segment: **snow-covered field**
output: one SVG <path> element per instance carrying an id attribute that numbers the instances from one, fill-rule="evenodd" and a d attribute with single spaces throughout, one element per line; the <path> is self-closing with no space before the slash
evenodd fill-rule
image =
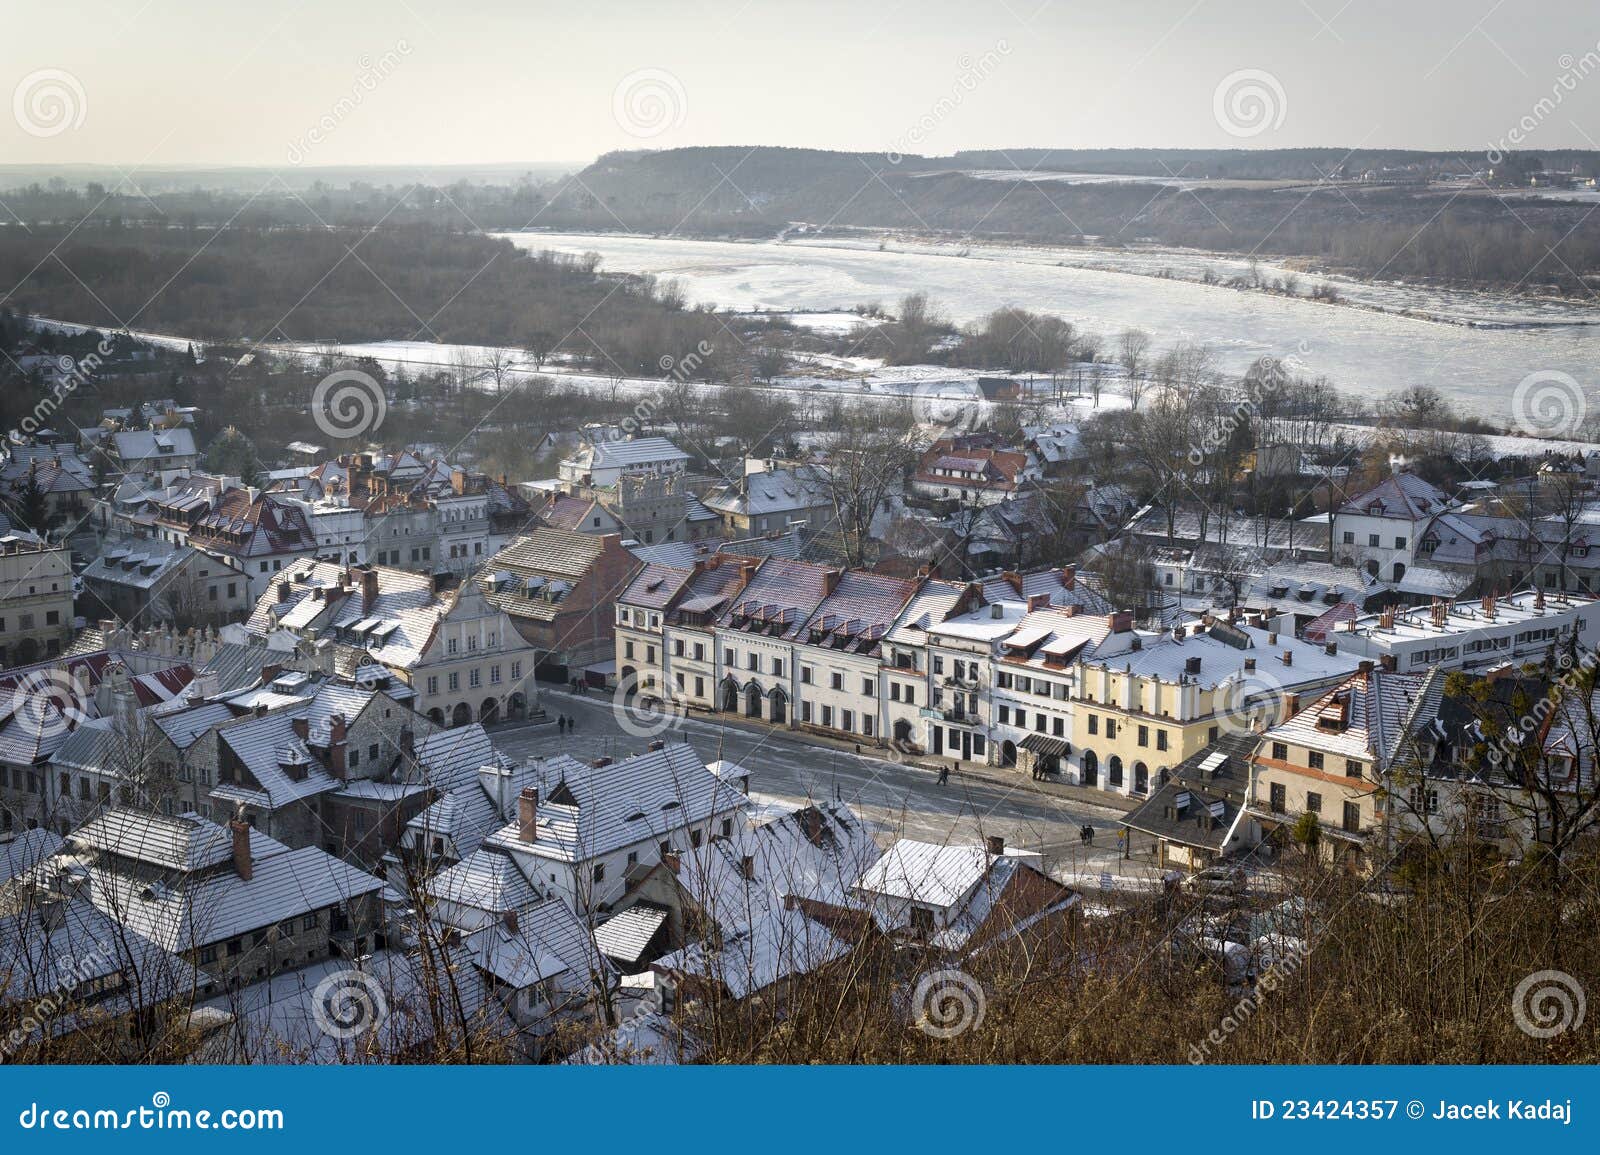
<path id="1" fill-rule="evenodd" d="M 1245 274 L 1248 261 L 1186 250 L 957 246 L 891 240 L 882 251 L 873 240 L 792 239 L 781 242 L 726 242 L 604 234 L 507 233 L 519 247 L 600 253 L 605 268 L 678 279 L 692 300 L 740 310 L 841 310 L 869 300 L 889 305 L 908 292 L 924 290 L 958 323 L 974 320 L 1001 306 L 1014 305 L 1062 316 L 1085 330 L 1111 336 L 1130 326 L 1145 328 L 1162 344 L 1186 338 L 1209 343 L 1226 371 L 1241 371 L 1260 355 L 1293 356 L 1346 390 L 1369 396 L 1412 384 L 1433 384 L 1467 408 L 1504 421 L 1515 385 L 1531 372 L 1555 370 L 1569 373 L 1586 386 L 1595 385 L 1594 359 L 1600 348 L 1600 309 L 1489 294 L 1334 281 L 1348 305 L 1341 306 L 1197 283 L 1208 268 L 1222 279 Z M 1261 273 L 1278 279 L 1290 270 L 1262 261 Z M 1319 278 L 1300 276 L 1301 294 Z"/>

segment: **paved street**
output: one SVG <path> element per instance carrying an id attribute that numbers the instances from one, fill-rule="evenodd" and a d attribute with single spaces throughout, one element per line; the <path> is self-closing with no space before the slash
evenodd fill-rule
<path id="1" fill-rule="evenodd" d="M 1155 876 L 1147 863 L 1120 861 L 1116 848 L 1118 809 L 1070 796 L 1059 788 L 1036 783 L 1026 774 L 992 768 L 980 773 L 953 771 L 949 783 L 940 787 L 934 771 L 824 745 L 814 745 L 785 730 L 757 730 L 699 715 L 676 719 L 658 736 L 665 740 L 688 741 L 708 762 L 719 757 L 739 763 L 751 772 L 751 794 L 757 798 L 799 805 L 810 799 L 840 798 L 881 828 L 882 835 L 900 834 L 932 842 L 972 842 L 992 834 L 1003 835 L 1008 844 L 1044 852 L 1059 878 L 1097 880 L 1102 870 L 1150 884 Z M 514 759 L 566 753 L 585 761 L 604 755 L 619 758 L 644 750 L 651 738 L 627 733 L 614 715 L 610 694 L 577 695 L 541 687 L 542 706 L 553 720 L 560 713 L 576 720 L 576 730 L 562 735 L 555 724 L 498 726 L 491 731 L 495 744 Z M 1086 823 L 1095 829 L 1094 847 L 1085 850 L 1077 833 Z"/>

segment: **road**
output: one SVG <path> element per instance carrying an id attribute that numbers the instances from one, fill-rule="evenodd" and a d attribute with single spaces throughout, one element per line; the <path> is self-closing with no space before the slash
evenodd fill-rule
<path id="1" fill-rule="evenodd" d="M 995 769 L 979 774 L 954 770 L 947 785 L 939 785 L 935 771 L 824 744 L 813 744 L 788 730 L 758 730 L 695 715 L 656 720 L 660 740 L 689 742 L 706 761 L 724 757 L 750 770 L 752 798 L 799 806 L 810 800 L 839 798 L 879 828 L 881 843 L 897 835 L 938 843 L 970 843 L 1001 834 L 1009 845 L 1043 852 L 1053 873 L 1064 880 L 1097 881 L 1104 871 L 1141 886 L 1154 884 L 1155 873 L 1146 861 L 1119 859 L 1116 837 L 1121 810 L 1068 796 L 1057 788 L 1033 782 L 1028 775 Z M 564 734 L 554 725 L 507 724 L 490 730 L 496 746 L 516 760 L 566 753 L 585 761 L 606 755 L 617 759 L 644 750 L 652 735 L 636 724 L 637 734 L 626 731 L 608 694 L 579 695 L 541 687 L 542 706 L 551 718 L 564 714 L 577 722 L 574 730 Z M 1087 824 L 1096 831 L 1093 847 L 1084 848 L 1077 832 Z"/>

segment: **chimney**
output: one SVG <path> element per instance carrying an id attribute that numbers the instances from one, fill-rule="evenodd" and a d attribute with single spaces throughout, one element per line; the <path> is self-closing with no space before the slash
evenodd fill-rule
<path id="1" fill-rule="evenodd" d="M 465 494 L 467 477 L 466 471 L 460 466 L 453 466 L 451 470 L 451 489 L 457 495 Z"/>
<path id="2" fill-rule="evenodd" d="M 309 738 L 309 719 L 305 716 L 300 716 L 292 719 L 292 729 L 298 739 L 305 743 Z"/>
<path id="3" fill-rule="evenodd" d="M 1384 672 L 1395 673 L 1397 668 L 1397 661 L 1395 655 L 1387 653 L 1380 655 L 1380 662 L 1381 668 Z"/>
<path id="4" fill-rule="evenodd" d="M 261 685 L 266 686 L 278 678 L 283 671 L 282 663 L 269 663 L 262 666 L 260 676 Z"/>
<path id="5" fill-rule="evenodd" d="M 601 756 L 591 761 L 591 767 L 597 769 L 604 768 L 612 764 L 612 759 L 607 756 Z"/>
<path id="6" fill-rule="evenodd" d="M 1006 571 L 1001 575 L 1003 580 L 1020 596 L 1023 592 L 1023 580 L 1020 574 L 1014 571 Z"/>
<path id="7" fill-rule="evenodd" d="M 989 835 L 986 839 L 986 847 L 989 854 L 996 857 L 1004 855 L 1005 849 L 1005 840 L 1003 836 L 997 835 Z"/>
<path id="8" fill-rule="evenodd" d="M 533 843 L 537 838 L 537 816 L 539 793 L 537 787 L 525 787 L 521 790 L 518 800 L 518 841 L 525 843 Z"/>
<path id="9" fill-rule="evenodd" d="M 379 592 L 379 581 L 377 573 L 374 569 L 369 568 L 362 571 L 361 580 L 363 603 L 363 609 L 369 612 L 377 599 Z"/>
<path id="10" fill-rule="evenodd" d="M 518 934 L 518 920 L 516 910 L 506 910 L 503 915 L 503 923 L 507 931 L 512 934 Z"/>
<path id="11" fill-rule="evenodd" d="M 252 864 L 250 850 L 250 826 L 238 816 L 228 822 L 232 837 L 232 857 L 234 869 L 241 880 L 248 882 L 252 879 Z"/>
<path id="12" fill-rule="evenodd" d="M 1040 593 L 1029 596 L 1027 600 L 1027 607 L 1030 612 L 1041 609 L 1048 608 L 1050 604 L 1050 595 L 1047 593 Z"/>
<path id="13" fill-rule="evenodd" d="M 277 600 L 279 604 L 287 603 L 290 599 L 292 591 L 291 584 L 288 580 L 283 580 L 278 583 L 277 588 Z"/>
<path id="14" fill-rule="evenodd" d="M 329 717 L 329 736 L 328 759 L 330 771 L 336 778 L 343 779 L 346 772 L 346 745 L 347 729 L 346 722 L 342 714 L 335 713 Z"/>
<path id="15" fill-rule="evenodd" d="M 1284 703 L 1286 715 L 1291 717 L 1298 713 L 1300 708 L 1300 695 L 1297 693 L 1289 693 L 1284 695 Z"/>
<path id="16" fill-rule="evenodd" d="M 1338 651 L 1337 643 L 1334 641 L 1328 641 L 1325 646 L 1325 653 L 1330 656 L 1337 655 Z"/>
<path id="17" fill-rule="evenodd" d="M 1285 667 L 1293 666 L 1293 651 L 1285 649 L 1282 653 L 1282 662 Z"/>
<path id="18" fill-rule="evenodd" d="M 1185 661 L 1185 673 L 1192 675 L 1197 675 L 1201 672 L 1202 664 L 1202 660 L 1201 656 L 1188 656 Z"/>
<path id="19" fill-rule="evenodd" d="M 675 851 L 670 849 L 663 852 L 661 856 L 662 863 L 675 875 L 679 872 L 681 865 L 681 856 Z"/>
<path id="20" fill-rule="evenodd" d="M 1066 589 L 1071 590 L 1075 589 L 1076 575 L 1076 565 L 1065 565 L 1060 572 L 1060 578 L 1062 586 Z"/>
<path id="21" fill-rule="evenodd" d="M 1370 660 L 1363 660 L 1358 663 L 1358 672 L 1363 675 L 1370 675 L 1374 667 L 1374 663 Z"/>
<path id="22" fill-rule="evenodd" d="M 1111 632 L 1115 633 L 1130 632 L 1133 627 L 1133 611 L 1123 610 L 1113 613 L 1110 617 Z"/>
<path id="23" fill-rule="evenodd" d="M 827 569 L 824 574 L 824 589 L 827 594 L 832 594 L 837 587 L 844 573 L 844 569 Z"/>
<path id="24" fill-rule="evenodd" d="M 1247 657 L 1244 661 L 1244 668 L 1245 672 L 1253 672 L 1256 668 L 1256 659 L 1252 657 Z"/>
<path id="25" fill-rule="evenodd" d="M 755 871 L 755 863 L 753 855 L 745 854 L 741 860 L 741 873 L 743 878 L 748 881 L 754 881 L 756 876 Z"/>
<path id="26" fill-rule="evenodd" d="M 824 825 L 821 813 L 812 806 L 801 812 L 801 821 L 803 833 L 808 842 L 815 846 L 821 846 Z"/>

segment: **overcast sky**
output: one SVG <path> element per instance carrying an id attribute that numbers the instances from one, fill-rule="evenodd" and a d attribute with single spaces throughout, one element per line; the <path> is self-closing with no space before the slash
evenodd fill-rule
<path id="1" fill-rule="evenodd" d="M 12 98 L 11 116 L 0 115 L 0 163 L 98 162 L 145 168 L 186 164 L 307 165 L 585 161 L 608 149 L 713 144 L 764 144 L 944 154 L 959 149 L 1026 146 L 1409 147 L 1482 152 L 1518 127 L 1527 148 L 1600 148 L 1600 5 L 1591 0 L 1012 0 L 809 2 L 805 0 L 582 0 L 18 0 L 5 6 L 0 85 Z"/>

